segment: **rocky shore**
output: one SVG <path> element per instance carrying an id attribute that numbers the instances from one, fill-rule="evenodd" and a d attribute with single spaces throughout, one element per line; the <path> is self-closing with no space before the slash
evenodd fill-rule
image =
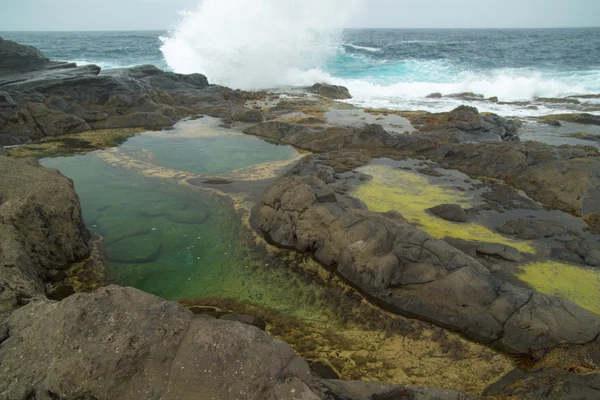
<path id="1" fill-rule="evenodd" d="M 393 314 L 428 322 L 516 358 L 514 370 L 481 393 L 469 395 L 450 390 L 387 383 L 334 380 L 317 372 L 289 346 L 259 329 L 265 326 L 250 315 L 217 318 L 136 290 L 113 285 L 76 295 L 64 272 L 75 264 L 85 269 L 95 248 L 85 224 L 73 182 L 31 158 L 16 159 L 28 146 L 0 150 L 0 397 L 11 399 L 118 399 L 122 398 L 183 399 L 468 399 L 472 398 L 593 399 L 600 392 L 600 316 L 592 304 L 546 293 L 518 278 L 529 263 L 568 263 L 596 271 L 600 266 L 600 152 L 593 146 L 558 146 L 519 141 L 520 121 L 464 107 L 438 114 L 411 111 L 361 110 L 337 101 L 351 96 L 345 88 L 318 83 L 295 98 L 281 99 L 277 93 L 243 92 L 209 84 L 203 74 L 181 75 L 146 66 L 111 71 L 48 60 L 35 48 L 0 39 L 0 146 L 28 145 L 90 150 L 107 145 L 88 138 L 105 130 L 171 128 L 180 118 L 220 117 L 222 126 L 311 151 L 265 191 L 252 214 L 252 222 L 271 244 L 313 256 L 327 273 L 348 283 L 373 304 Z M 469 207 L 443 202 L 422 210 L 403 208 L 410 185 L 391 186 L 395 191 L 381 190 L 406 172 L 412 185 L 439 188 L 440 200 L 469 193 L 481 200 Z M 452 225 L 455 235 L 442 231 L 440 220 L 463 225 Z M 116 134 L 119 140 L 137 131 Z M 595 300 L 598 293 L 584 294 Z"/>

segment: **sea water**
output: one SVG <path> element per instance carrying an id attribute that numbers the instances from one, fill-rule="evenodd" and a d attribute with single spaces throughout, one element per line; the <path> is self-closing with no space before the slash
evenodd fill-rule
<path id="1" fill-rule="evenodd" d="M 107 69 L 152 64 L 162 69 L 185 73 L 197 72 L 206 74 L 210 82 L 243 89 L 281 88 L 325 82 L 347 86 L 354 97 L 350 102 L 363 107 L 437 111 L 447 111 L 466 101 L 448 98 L 436 99 L 425 98 L 432 93 L 448 94 L 471 92 L 488 97 L 497 96 L 501 102 L 527 102 L 522 104 L 471 103 L 481 110 L 522 117 L 564 112 L 581 112 L 583 107 L 571 107 L 568 103 L 530 105 L 534 98 L 581 96 L 600 93 L 600 28 L 554 29 L 456 30 L 381 29 L 337 30 L 320 19 L 307 21 L 301 16 L 292 19 L 285 7 L 276 12 L 267 6 L 273 2 L 265 1 L 264 12 L 245 19 L 243 13 L 232 13 L 211 1 L 206 1 L 211 7 L 194 11 L 172 31 L 122 32 L 0 32 L 3 37 L 36 46 L 50 58 L 86 64 L 93 63 Z M 583 98 L 585 111 L 600 115 L 600 98 Z M 284 20 L 281 24 L 268 23 L 265 18 Z"/>

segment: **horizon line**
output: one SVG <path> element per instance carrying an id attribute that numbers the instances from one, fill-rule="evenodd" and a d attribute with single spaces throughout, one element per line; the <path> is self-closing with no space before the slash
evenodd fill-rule
<path id="1" fill-rule="evenodd" d="M 524 30 L 547 29 L 595 29 L 600 28 L 600 24 L 599 26 L 555 26 L 533 27 L 465 27 L 467 28 L 459 27 L 412 27 L 408 28 L 404 27 L 353 27 L 333 28 L 331 29 L 354 30 Z M 164 28 L 159 29 L 109 29 L 87 30 L 56 30 L 52 29 L 48 30 L 0 30 L 0 32 L 27 33 L 75 33 L 98 32 L 156 32 L 160 31 L 167 32 L 173 29 Z"/>

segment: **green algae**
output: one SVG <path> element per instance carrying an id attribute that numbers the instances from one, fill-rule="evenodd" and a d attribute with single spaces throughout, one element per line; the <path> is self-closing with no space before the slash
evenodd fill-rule
<path id="1" fill-rule="evenodd" d="M 469 241 L 490 242 L 504 244 L 515 248 L 522 252 L 535 253 L 534 247 L 528 242 L 509 239 L 478 223 L 456 223 L 439 218 L 427 213 L 427 209 L 443 204 L 457 204 L 466 208 L 473 207 L 475 200 L 467 193 L 463 192 L 430 183 L 428 179 L 413 172 L 393 169 L 392 167 L 380 165 L 370 165 L 359 169 L 363 173 L 371 175 L 373 179 L 357 187 L 353 195 L 363 201 L 371 211 L 386 212 L 392 210 L 398 211 L 410 222 L 416 224 L 422 229 L 434 237 L 441 238 L 451 237 Z"/>
<path id="2" fill-rule="evenodd" d="M 574 265 L 549 261 L 528 264 L 520 267 L 521 272 L 515 274 L 518 278 L 527 283 L 533 288 L 543 293 L 560 296 L 572 301 L 580 306 L 596 313 L 600 314 L 600 272 L 595 270 Z"/>
<path id="3" fill-rule="evenodd" d="M 138 135 L 144 131 L 144 129 L 138 128 L 125 128 L 121 129 L 111 129 L 99 130 L 74 134 L 64 135 L 57 137 L 48 137 L 44 138 L 38 143 L 29 144 L 12 148 L 8 150 L 10 156 L 17 158 L 32 157 L 38 158 L 64 156 L 115 147 L 119 145 L 129 138 Z"/>

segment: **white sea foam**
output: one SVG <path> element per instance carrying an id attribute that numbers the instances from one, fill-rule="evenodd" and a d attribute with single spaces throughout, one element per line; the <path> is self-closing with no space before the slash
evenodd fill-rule
<path id="1" fill-rule="evenodd" d="M 380 48 L 376 48 L 364 46 L 355 45 L 355 44 L 346 43 L 342 43 L 342 46 L 344 46 L 359 50 L 362 50 L 370 52 L 380 52 L 381 50 Z"/>
<path id="2" fill-rule="evenodd" d="M 295 71 L 305 71 L 323 66 L 328 57 L 335 53 L 340 40 L 341 28 L 360 0 L 314 0 L 292 1 L 270 0 L 203 0 L 195 11 L 185 13 L 179 25 L 164 38 L 161 50 L 168 64 L 175 72 L 186 73 L 201 72 L 210 77 L 211 82 L 244 89 L 255 89 L 290 84 Z"/>
<path id="3" fill-rule="evenodd" d="M 467 71 L 464 65 L 454 64 L 452 60 L 382 60 L 377 57 L 382 49 L 341 42 L 341 27 L 361 0 L 310 0 L 296 1 L 266 0 L 205 0 L 200 2 L 196 10 L 183 14 L 182 20 L 162 41 L 161 51 L 169 67 L 177 73 L 205 73 L 211 82 L 242 89 L 260 89 L 293 86 L 305 86 L 320 82 L 347 86 L 354 97 L 351 102 L 360 106 L 406 109 L 420 108 L 430 110 L 449 109 L 460 102 L 452 99 L 426 100 L 427 95 L 438 92 L 444 95 L 463 92 L 473 92 L 487 97 L 496 96 L 503 102 L 530 100 L 536 97 L 555 97 L 600 92 L 600 71 L 552 73 L 525 68 Z M 358 61 L 358 65 L 349 66 L 357 72 L 354 79 L 336 77 L 327 72 L 327 64 L 345 52 Z M 501 106 L 488 103 L 476 103 L 479 108 L 494 112 L 499 107 L 510 108 L 511 113 L 541 114 L 553 111 L 542 105 L 536 110 L 515 106 Z M 404 43 L 435 43 L 432 41 L 405 41 Z M 344 65 L 338 65 L 338 71 L 344 71 Z M 351 48 L 363 51 L 351 53 Z M 345 76 L 353 76 L 350 70 Z"/>

